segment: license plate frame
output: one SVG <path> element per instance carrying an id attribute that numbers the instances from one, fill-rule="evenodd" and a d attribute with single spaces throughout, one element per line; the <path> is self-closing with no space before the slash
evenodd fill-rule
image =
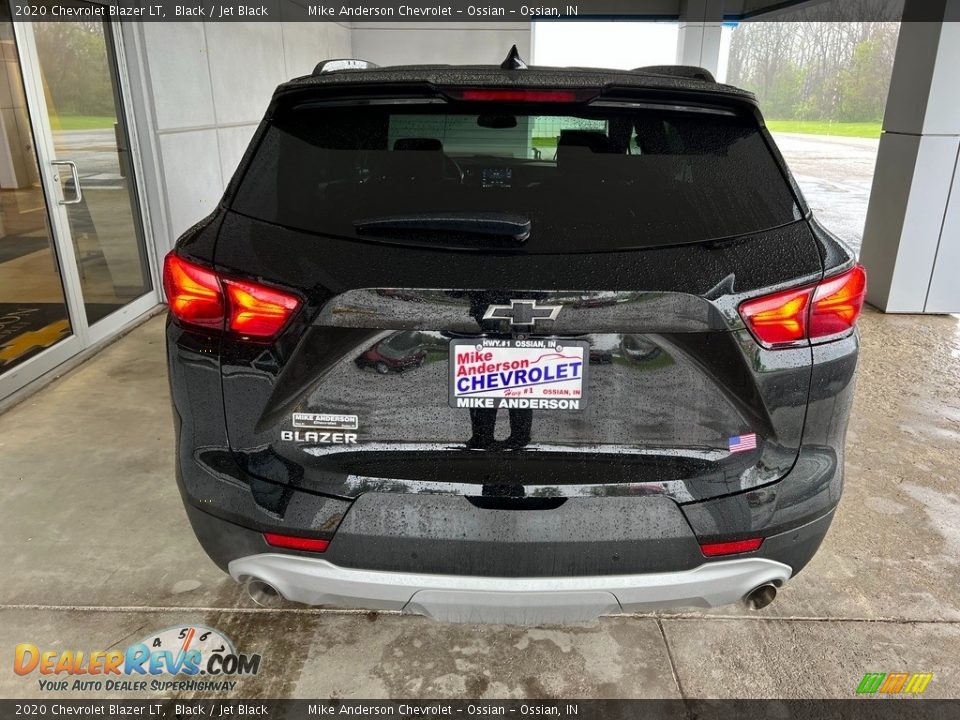
<path id="1" fill-rule="evenodd" d="M 453 408 L 530 409 L 565 411 L 579 411 L 587 406 L 590 343 L 586 341 L 554 337 L 520 338 L 452 338 L 449 343 L 449 374 L 448 405 Z M 492 384 L 477 391 L 472 378 L 483 376 L 482 385 Z M 461 385 L 465 390 L 458 388 L 458 379 L 471 378 L 469 386 Z M 508 367 L 482 372 L 487 366 L 504 365 Z M 539 370 L 536 381 L 531 383 L 529 373 Z M 464 360 L 464 353 L 474 353 L 469 362 Z M 462 366 L 467 368 L 467 374 L 457 375 Z M 517 377 L 524 382 L 515 385 Z M 500 386 L 506 380 L 507 386 Z"/>

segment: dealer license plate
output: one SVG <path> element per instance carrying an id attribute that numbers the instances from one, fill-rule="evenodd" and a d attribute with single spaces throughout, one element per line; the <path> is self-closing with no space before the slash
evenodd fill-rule
<path id="1" fill-rule="evenodd" d="M 461 408 L 579 410 L 585 408 L 585 393 L 589 354 L 589 343 L 555 338 L 510 339 L 474 338 L 451 340 L 450 345 L 450 381 L 449 402 L 452 407 Z"/>

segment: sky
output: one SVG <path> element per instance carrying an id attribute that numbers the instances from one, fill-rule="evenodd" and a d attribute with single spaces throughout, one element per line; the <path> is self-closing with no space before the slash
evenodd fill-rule
<path id="1" fill-rule="evenodd" d="M 533 63 L 540 65 L 605 67 L 628 69 L 648 65 L 675 64 L 679 25 L 675 22 L 576 22 L 565 21 L 561 22 L 533 22 Z M 726 53 L 721 51 L 720 77 L 725 76 Z M 725 46 L 729 44 L 729 28 L 724 28 Z"/>

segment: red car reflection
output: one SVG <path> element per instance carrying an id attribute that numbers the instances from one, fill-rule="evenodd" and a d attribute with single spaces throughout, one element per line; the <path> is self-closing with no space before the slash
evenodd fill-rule
<path id="1" fill-rule="evenodd" d="M 371 367 L 381 374 L 386 374 L 391 371 L 398 372 L 421 367 L 424 363 L 427 355 L 426 350 L 419 344 L 411 345 L 409 337 L 410 333 L 397 333 L 377 343 L 364 352 L 355 359 L 356 367 L 363 368 Z"/>

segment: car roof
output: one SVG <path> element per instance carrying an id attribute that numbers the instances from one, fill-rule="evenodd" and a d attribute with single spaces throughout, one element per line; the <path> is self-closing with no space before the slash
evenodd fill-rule
<path id="1" fill-rule="evenodd" d="M 277 94 L 309 88 L 331 88 L 339 86 L 430 85 L 438 88 L 451 87 L 487 87 L 596 89 L 601 92 L 610 88 L 643 89 L 682 92 L 692 92 L 755 102 L 753 93 L 733 86 L 702 79 L 691 74 L 676 74 L 683 66 L 661 66 L 631 70 L 600 69 L 596 68 L 532 66 L 522 69 L 505 69 L 496 65 L 399 65 L 359 69 L 343 69 L 313 74 L 292 79 L 277 88 Z M 685 68 L 691 72 L 697 68 Z"/>

